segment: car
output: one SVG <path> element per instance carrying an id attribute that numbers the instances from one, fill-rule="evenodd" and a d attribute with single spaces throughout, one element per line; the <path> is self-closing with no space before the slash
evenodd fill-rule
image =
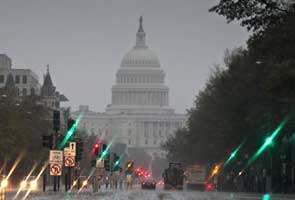
<path id="1" fill-rule="evenodd" d="M 36 176 L 26 176 L 21 182 L 20 184 L 20 188 L 23 190 L 29 190 L 27 189 L 33 190 L 33 191 L 38 189 L 38 185 L 37 178 Z"/>
<path id="2" fill-rule="evenodd" d="M 155 180 L 151 179 L 145 179 L 147 180 L 143 180 L 141 184 L 141 188 L 144 189 L 156 189 L 156 184 L 157 184 Z"/>
<path id="3" fill-rule="evenodd" d="M 0 190 L 3 189 L 7 189 L 9 185 L 9 182 L 6 176 L 7 175 L 0 175 Z"/>
<path id="4" fill-rule="evenodd" d="M 87 176 L 80 176 L 79 179 L 80 183 L 80 187 L 87 188 L 89 183 L 89 180 Z"/>

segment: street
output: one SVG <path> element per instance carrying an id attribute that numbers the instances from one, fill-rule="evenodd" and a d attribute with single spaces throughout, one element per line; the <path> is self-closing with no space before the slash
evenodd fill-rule
<path id="1" fill-rule="evenodd" d="M 62 200 L 94 200 L 98 199 L 105 200 L 162 200 L 231 200 L 283 200 L 290 200 L 295 198 L 295 195 L 285 195 L 279 194 L 271 195 L 267 196 L 262 194 L 238 193 L 214 192 L 190 191 L 166 191 L 161 188 L 157 188 L 156 190 L 143 190 L 138 186 L 130 190 L 107 190 L 103 189 L 97 193 L 92 193 L 89 189 L 80 193 L 74 191 L 70 193 L 66 193 L 63 191 L 55 193 L 51 191 L 43 193 L 44 192 L 36 192 L 29 195 L 26 199 L 29 200 L 45 200 L 49 199 Z M 14 199 L 15 192 L 9 192 L 6 197 L 6 199 Z M 15 199 L 20 199 L 24 200 L 25 193 L 20 195 Z"/>

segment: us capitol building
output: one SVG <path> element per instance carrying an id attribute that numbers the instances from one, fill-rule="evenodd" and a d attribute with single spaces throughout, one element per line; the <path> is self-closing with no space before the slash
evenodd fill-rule
<path id="1" fill-rule="evenodd" d="M 80 106 L 78 111 L 72 112 L 72 117 L 75 118 L 82 112 L 84 114 L 78 128 L 86 130 L 88 134 L 94 134 L 102 137 L 107 141 L 114 140 L 115 143 L 124 143 L 129 148 L 143 148 L 152 156 L 164 157 L 165 153 L 161 148 L 161 143 L 165 142 L 178 128 L 185 126 L 187 115 L 174 113 L 174 109 L 169 106 L 169 89 L 164 83 L 165 75 L 161 67 L 159 59 L 155 53 L 146 46 L 146 35 L 143 28 L 142 17 L 140 17 L 139 24 L 139 28 L 136 35 L 136 44 L 122 59 L 121 65 L 116 74 L 116 82 L 112 89 L 112 102 L 107 107 L 105 112 L 101 113 L 90 111 L 88 106 Z"/>

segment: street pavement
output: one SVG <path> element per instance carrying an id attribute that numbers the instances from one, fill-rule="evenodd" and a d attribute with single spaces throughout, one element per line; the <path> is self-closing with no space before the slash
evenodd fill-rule
<path id="1" fill-rule="evenodd" d="M 24 198 L 25 192 L 21 193 L 16 199 L 23 200 L 27 199 L 28 200 L 295 200 L 295 195 L 287 195 L 279 194 L 271 195 L 268 197 L 263 197 L 263 194 L 232 193 L 220 192 L 213 192 L 191 191 L 167 191 L 160 188 L 155 189 L 157 190 L 143 190 L 138 186 L 130 190 L 110 190 L 103 189 L 97 193 L 92 193 L 90 187 L 83 191 L 79 193 L 77 191 L 73 191 L 69 193 L 65 193 L 64 191 L 57 192 L 49 191 L 44 193 L 42 192 L 36 192 L 32 193 L 26 198 Z M 15 192 L 8 192 L 6 195 L 6 200 L 14 199 Z"/>

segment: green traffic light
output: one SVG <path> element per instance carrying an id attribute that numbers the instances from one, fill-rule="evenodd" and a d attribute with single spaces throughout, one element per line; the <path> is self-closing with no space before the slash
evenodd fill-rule
<path id="1" fill-rule="evenodd" d="M 266 137 L 265 145 L 267 146 L 271 144 L 273 140 L 273 138 L 272 137 L 268 137 L 267 139 Z"/>
<path id="2" fill-rule="evenodd" d="M 66 134 L 63 140 L 59 146 L 59 149 L 62 149 L 74 133 L 77 127 L 81 120 L 82 119 L 83 113 L 81 113 L 77 118 L 75 121 L 75 122 L 70 129 Z"/>
<path id="3" fill-rule="evenodd" d="M 266 194 L 264 195 L 263 196 L 263 200 L 270 200 L 270 194 Z"/>
<path id="4" fill-rule="evenodd" d="M 121 163 L 120 162 L 118 159 L 115 163 L 115 166 L 117 166 Z"/>
<path id="5" fill-rule="evenodd" d="M 255 154 L 250 158 L 247 164 L 248 166 L 254 162 L 267 147 L 271 144 L 272 144 L 272 143 L 275 138 L 285 125 L 289 119 L 288 115 L 279 125 L 269 137 L 267 137 L 265 141 Z"/>
<path id="6" fill-rule="evenodd" d="M 236 157 L 237 154 L 243 145 L 244 145 L 245 141 L 243 142 L 231 153 L 229 157 L 226 161 L 223 166 L 229 165 L 228 164 L 229 162 Z"/>
<path id="7" fill-rule="evenodd" d="M 106 156 L 107 152 L 107 150 L 105 150 L 104 152 L 103 150 L 101 157 L 104 158 Z"/>

